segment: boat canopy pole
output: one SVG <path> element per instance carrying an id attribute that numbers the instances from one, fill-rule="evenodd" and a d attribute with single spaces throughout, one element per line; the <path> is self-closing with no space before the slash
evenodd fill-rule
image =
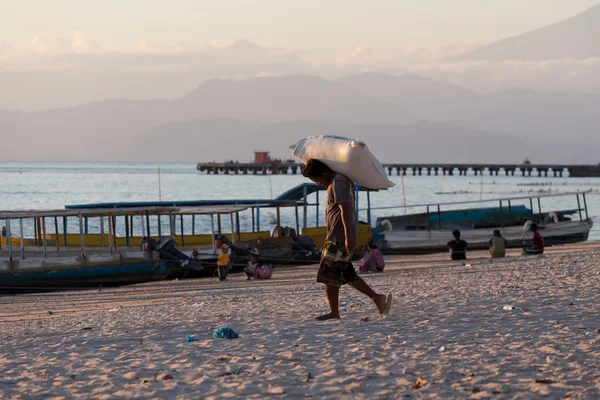
<path id="1" fill-rule="evenodd" d="M 81 257 L 85 257 L 84 235 L 83 218 L 81 214 L 79 214 L 78 217 L 79 221 L 80 235 Z"/>
<path id="2" fill-rule="evenodd" d="M 584 192 L 582 195 L 584 203 L 585 214 L 586 216 L 586 220 L 589 219 L 588 211 L 587 207 L 586 196 Z"/>
<path id="3" fill-rule="evenodd" d="M 7 242 L 9 253 L 9 261 L 12 261 L 12 242 L 11 227 L 10 218 L 6 218 L 6 232 Z"/>
<path id="4" fill-rule="evenodd" d="M 144 216 L 140 216 L 141 222 L 142 233 L 142 237 L 145 236 L 146 227 L 145 226 Z"/>
<path id="5" fill-rule="evenodd" d="M 169 216 L 170 235 L 173 240 L 175 240 L 175 230 L 174 221 L 175 217 L 174 215 L 170 213 Z"/>
<path id="6" fill-rule="evenodd" d="M 42 234 L 43 248 L 44 258 L 47 258 L 47 252 L 46 233 L 46 217 L 42 217 L 41 222 L 42 220 Z"/>
<path id="7" fill-rule="evenodd" d="M 212 249 L 214 255 L 216 252 L 216 246 L 215 233 L 214 214 L 212 214 L 210 215 L 211 223 L 211 237 Z"/>
<path id="8" fill-rule="evenodd" d="M 63 217 L 63 231 L 64 247 L 67 247 L 67 229 L 68 231 L 67 216 Z"/>
<path id="9" fill-rule="evenodd" d="M 55 235 L 56 239 L 55 240 L 56 244 L 57 252 L 60 252 L 59 232 L 58 225 L 58 219 L 55 215 L 54 219 L 55 231 Z"/>
<path id="10" fill-rule="evenodd" d="M 427 220 L 427 230 L 430 231 L 430 207 L 428 204 L 426 208 Z M 370 217 L 370 212 L 369 215 Z"/>
<path id="11" fill-rule="evenodd" d="M 370 195 L 370 191 L 367 191 L 367 221 L 369 225 L 370 227 L 372 222 L 371 210 Z"/>
<path id="12" fill-rule="evenodd" d="M 105 242 L 104 225 L 104 218 L 102 215 L 100 218 L 100 225 L 101 243 L 101 247 L 103 247 L 105 246 Z"/>
<path id="13" fill-rule="evenodd" d="M 19 219 L 20 227 L 20 243 L 21 259 L 25 260 L 24 246 L 24 242 L 23 223 L 23 218 Z"/>
<path id="14" fill-rule="evenodd" d="M 195 214 L 193 214 L 192 217 L 192 235 L 195 235 Z"/>
<path id="15" fill-rule="evenodd" d="M 131 231 L 133 228 L 133 221 L 132 219 L 130 224 L 130 222 L 129 216 L 125 215 L 124 218 L 125 224 L 126 246 L 129 247 L 130 245 L 130 236 L 131 232 L 130 229 L 130 225 L 131 225 Z"/>
<path id="16" fill-rule="evenodd" d="M 160 213 L 157 217 L 158 229 L 158 236 L 160 237 L 162 234 L 161 221 L 161 217 Z"/>
<path id="17" fill-rule="evenodd" d="M 316 205 L 315 203 L 316 209 L 316 225 L 314 226 L 318 227 L 319 225 L 319 190 L 317 190 L 316 193 Z M 307 199 L 304 200 L 307 201 Z"/>
<path id="18" fill-rule="evenodd" d="M 303 213 L 303 222 L 304 228 L 307 228 L 308 227 L 307 220 L 307 188 L 305 185 L 303 188 L 303 196 L 304 202 Z"/>
<path id="19" fill-rule="evenodd" d="M 579 199 L 579 194 L 576 194 L 578 206 L 578 209 L 581 223 L 583 221 L 581 209 L 580 198 Z"/>
<path id="20" fill-rule="evenodd" d="M 512 220 L 512 211 L 511 202 L 512 201 L 508 200 L 508 205 L 509 221 L 509 225 L 511 225 L 513 221 Z"/>
<path id="21" fill-rule="evenodd" d="M 504 216 L 503 205 L 502 200 L 499 200 L 500 211 L 501 215 L 501 220 L 502 224 L 501 227 L 504 228 L 505 224 L 505 220 Z"/>
<path id="22" fill-rule="evenodd" d="M 533 202 L 532 198 L 529 198 L 530 204 L 530 209 L 532 224 L 534 221 L 534 215 Z"/>
<path id="23" fill-rule="evenodd" d="M 118 253 L 119 249 L 118 251 L 117 232 L 116 233 L 117 225 L 117 221 L 116 216 L 111 216 L 113 229 L 113 241 L 114 249 L 115 253 Z"/>
<path id="24" fill-rule="evenodd" d="M 260 206 L 257 206 L 256 211 L 256 228 L 257 232 L 260 232 Z"/>
<path id="25" fill-rule="evenodd" d="M 240 223 L 239 212 L 236 212 L 236 222 L 237 236 L 237 240 L 239 241 L 241 240 Z"/>
<path id="26" fill-rule="evenodd" d="M 299 224 L 299 212 L 297 204 L 295 207 L 296 226 L 296 230 L 298 235 L 300 235 L 301 234 Z"/>
<path id="27" fill-rule="evenodd" d="M 235 233 L 234 224 L 233 214 L 231 213 L 229 214 L 230 218 L 231 232 L 232 239 L 232 243 L 236 243 Z"/>
<path id="28" fill-rule="evenodd" d="M 539 213 L 539 219 L 541 223 L 542 217 L 542 211 L 540 198 L 538 196 L 537 200 Z"/>
<path id="29" fill-rule="evenodd" d="M 255 208 L 253 207 L 251 208 L 252 216 L 252 232 L 255 232 Z"/>
<path id="30" fill-rule="evenodd" d="M 441 216 L 440 205 L 437 205 L 438 224 L 438 226 L 441 230 L 442 225 L 441 220 Z"/>
<path id="31" fill-rule="evenodd" d="M 109 244 L 109 248 L 110 254 L 113 254 L 113 234 L 112 236 L 113 228 L 113 220 L 109 213 L 107 218 L 108 222 L 108 228 Z"/>
<path id="32" fill-rule="evenodd" d="M 151 235 L 150 222 L 150 218 L 149 213 L 150 212 L 146 211 L 146 222 L 147 236 L 150 237 Z M 144 236 L 144 232 L 142 232 L 142 236 Z"/>
<path id="33" fill-rule="evenodd" d="M 181 214 L 180 217 L 180 225 L 181 242 L 181 246 L 185 246 L 184 231 L 183 214 Z"/>

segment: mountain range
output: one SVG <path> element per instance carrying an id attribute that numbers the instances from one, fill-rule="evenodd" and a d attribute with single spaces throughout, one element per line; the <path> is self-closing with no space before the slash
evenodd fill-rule
<path id="1" fill-rule="evenodd" d="M 3 144 L 3 159 L 60 160 L 114 160 L 193 161 L 233 159 L 249 160 L 254 148 L 267 148 L 280 157 L 288 157 L 287 146 L 301 137 L 319 134 L 336 134 L 364 139 L 383 162 L 455 162 L 521 162 L 526 156 L 536 162 L 597 163 L 600 158 L 600 136 L 597 131 L 600 121 L 600 96 L 514 90 L 491 95 L 484 95 L 415 75 L 398 76 L 368 73 L 332 80 L 311 76 L 256 78 L 241 81 L 213 80 L 204 82 L 188 95 L 175 100 L 110 100 L 61 109 L 32 112 L 0 111 L 0 140 Z"/>

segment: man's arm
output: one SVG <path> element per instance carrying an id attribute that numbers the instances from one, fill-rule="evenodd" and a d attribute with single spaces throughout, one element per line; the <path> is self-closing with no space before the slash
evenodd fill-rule
<path id="1" fill-rule="evenodd" d="M 346 246 L 349 253 L 351 253 L 355 250 L 356 246 L 356 239 L 352 233 L 352 226 L 353 222 L 351 219 L 351 208 L 352 206 L 350 202 L 346 201 L 338 204 L 340 208 L 345 235 L 346 241 Z"/>

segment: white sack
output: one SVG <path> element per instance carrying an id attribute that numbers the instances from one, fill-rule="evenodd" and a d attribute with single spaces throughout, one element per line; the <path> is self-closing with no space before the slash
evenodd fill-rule
<path id="1" fill-rule="evenodd" d="M 332 135 L 323 136 L 311 136 L 300 140 L 289 147 L 295 156 L 305 164 L 311 159 L 315 159 L 321 161 L 334 171 L 344 175 L 357 184 L 366 188 L 375 189 L 386 189 L 396 185 L 389 180 L 384 168 L 369 150 L 367 146 L 363 141 Z"/>

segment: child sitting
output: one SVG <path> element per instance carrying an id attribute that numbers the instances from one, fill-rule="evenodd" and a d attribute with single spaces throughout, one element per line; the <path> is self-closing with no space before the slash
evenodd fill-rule
<path id="1" fill-rule="evenodd" d="M 259 262 L 257 254 L 253 253 L 252 253 L 250 257 L 250 259 L 247 265 L 244 270 L 247 276 L 247 280 L 251 280 L 251 278 L 257 278 L 257 269 L 263 265 Z"/>
<path id="2" fill-rule="evenodd" d="M 372 240 L 367 245 L 367 250 L 365 255 L 360 265 L 359 272 L 382 272 L 385 266 L 385 262 L 381 253 L 378 248 Z"/>

